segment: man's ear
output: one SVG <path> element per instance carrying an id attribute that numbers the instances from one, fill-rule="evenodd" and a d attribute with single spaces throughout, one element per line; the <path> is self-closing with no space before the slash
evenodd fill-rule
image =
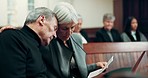
<path id="1" fill-rule="evenodd" d="M 43 26 L 45 20 L 45 16 L 41 15 L 43 16 L 39 16 L 38 20 L 39 18 L 39 21 L 40 26 Z"/>

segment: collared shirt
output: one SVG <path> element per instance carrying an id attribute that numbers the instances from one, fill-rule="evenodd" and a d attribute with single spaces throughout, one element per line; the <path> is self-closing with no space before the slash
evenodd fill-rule
<path id="1" fill-rule="evenodd" d="M 107 31 L 107 33 L 109 36 L 112 42 L 114 42 L 112 35 L 110 31 Z"/>
<path id="2" fill-rule="evenodd" d="M 135 41 L 137 41 L 136 34 L 136 32 L 135 31 L 131 31 L 131 35 L 132 35 Z"/>

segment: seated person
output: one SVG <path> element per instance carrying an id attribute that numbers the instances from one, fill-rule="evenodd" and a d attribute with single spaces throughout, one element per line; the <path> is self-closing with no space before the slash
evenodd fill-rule
<path id="1" fill-rule="evenodd" d="M 83 29 L 80 30 L 81 35 L 85 38 L 87 42 L 90 42 L 90 38 L 88 36 L 87 32 Z"/>
<path id="2" fill-rule="evenodd" d="M 50 78 L 52 77 L 48 77 L 47 68 L 42 57 L 42 51 L 41 53 L 39 49 L 40 49 L 41 45 L 44 46 L 48 45 L 51 41 L 52 39 L 56 37 L 56 32 L 58 27 L 57 27 L 58 25 L 55 13 L 54 13 L 49 9 L 45 7 L 38 7 L 31 11 L 26 18 L 24 25 L 20 30 L 12 29 L 8 26 L 0 29 L 0 31 L 2 31 L 4 32 L 1 33 L 0 36 L 0 48 L 1 46 L 0 53 L 0 62 L 1 60 L 0 67 L 0 77 L 3 78 Z M 10 30 L 8 30 L 4 31 L 3 30 L 10 28 Z"/>
<path id="3" fill-rule="evenodd" d="M 114 24 L 115 16 L 111 15 L 113 14 L 108 13 L 104 15 L 103 18 L 103 24 L 104 24 L 103 28 L 102 28 L 96 32 L 96 36 L 95 41 L 98 42 L 122 42 L 122 39 L 119 33 L 116 29 L 113 29 Z"/>
<path id="4" fill-rule="evenodd" d="M 87 78 L 87 77 L 90 72 L 100 68 L 102 68 L 107 65 L 106 62 L 99 62 L 91 64 L 87 64 L 86 61 L 86 54 L 82 48 L 78 45 L 76 40 L 75 39 L 72 35 L 76 25 L 78 24 L 78 19 L 76 10 L 75 10 L 71 4 L 65 2 L 61 2 L 56 5 L 53 11 L 54 11 L 57 17 L 58 21 L 58 29 L 56 35 L 57 33 L 57 38 L 53 39 L 50 44 L 46 47 L 44 47 L 40 48 L 40 49 L 42 53 L 43 58 L 47 67 L 49 71 L 48 72 L 50 76 L 48 77 L 51 78 Z M 50 71 L 51 70 L 53 71 Z"/>
<path id="5" fill-rule="evenodd" d="M 84 35 L 80 33 L 85 31 L 81 31 L 82 25 L 82 21 L 83 21 L 81 16 L 82 15 L 78 14 L 78 22 L 77 26 L 76 26 L 73 34 L 76 35 L 80 36 L 82 43 L 83 44 L 84 44 L 88 43 L 84 36 L 82 36 Z M 86 35 L 87 35 L 87 34 L 86 33 Z"/>
<path id="6" fill-rule="evenodd" d="M 138 22 L 136 18 L 134 17 L 129 17 L 126 22 L 125 26 L 125 30 L 124 31 L 121 35 L 122 38 L 124 42 L 128 42 L 139 41 L 147 41 L 147 40 L 143 33 L 141 33 L 138 29 Z"/>

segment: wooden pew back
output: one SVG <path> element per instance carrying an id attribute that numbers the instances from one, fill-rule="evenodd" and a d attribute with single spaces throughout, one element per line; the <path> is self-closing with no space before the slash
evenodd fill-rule
<path id="1" fill-rule="evenodd" d="M 147 69 L 146 66 L 148 63 L 148 57 L 147 53 L 143 53 L 144 51 L 148 51 L 148 42 L 115 42 L 113 43 L 109 42 L 105 42 L 103 43 L 92 43 L 84 44 L 84 50 L 86 51 L 87 55 L 86 59 L 88 64 L 93 63 L 100 61 L 108 61 L 112 55 L 113 57 L 114 55 L 114 60 L 107 70 L 108 71 L 109 71 L 120 68 L 125 67 L 134 67 L 142 53 L 144 54 L 141 60 L 140 62 L 139 60 L 139 65 L 136 66 L 138 67 L 134 70 L 137 70 L 139 72 L 144 73 L 148 71 L 148 67 Z"/>

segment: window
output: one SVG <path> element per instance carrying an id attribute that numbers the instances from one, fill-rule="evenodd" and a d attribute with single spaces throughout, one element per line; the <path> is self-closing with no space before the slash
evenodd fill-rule
<path id="1" fill-rule="evenodd" d="M 29 11 L 34 9 L 34 0 L 28 0 L 28 9 Z"/>
<path id="2" fill-rule="evenodd" d="M 12 22 L 13 14 L 8 14 L 8 19 L 7 17 L 8 21 L 8 25 L 9 23 L 11 26 Z"/>
<path id="3" fill-rule="evenodd" d="M 13 10 L 14 10 L 15 2 L 15 0 L 7 0 L 7 4 L 8 8 L 7 7 L 8 11 Z"/>
<path id="4" fill-rule="evenodd" d="M 13 14 L 15 14 L 15 10 L 16 0 L 7 0 L 7 23 L 12 25 L 13 24 L 15 19 L 14 20 L 15 15 Z"/>

